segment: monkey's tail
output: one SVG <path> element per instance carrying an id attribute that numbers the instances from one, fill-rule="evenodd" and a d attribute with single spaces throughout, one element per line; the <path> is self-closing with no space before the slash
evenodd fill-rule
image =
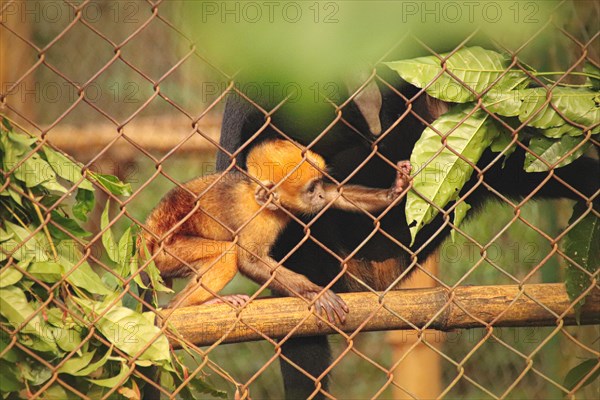
<path id="1" fill-rule="evenodd" d="M 233 92 L 228 96 L 225 106 L 220 138 L 220 145 L 223 149 L 217 152 L 216 169 L 223 172 L 231 163 L 231 159 L 229 155 L 241 147 L 246 138 L 244 134 L 244 127 L 254 114 L 258 114 L 257 108 L 237 93 Z M 241 155 L 238 155 L 237 165 L 243 166 Z"/>

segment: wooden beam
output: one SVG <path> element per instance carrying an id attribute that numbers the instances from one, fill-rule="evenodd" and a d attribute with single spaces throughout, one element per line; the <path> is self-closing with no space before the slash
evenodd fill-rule
<path id="1" fill-rule="evenodd" d="M 177 154 L 216 153 L 217 148 L 213 143 L 219 143 L 221 115 L 215 112 L 208 114 L 199 120 L 197 128 L 199 132 L 195 132 L 190 120 L 182 116 L 161 116 L 136 118 L 123 128 L 123 134 L 138 146 L 150 152 L 162 154 L 169 152 L 178 146 Z M 103 148 L 120 135 L 116 125 L 104 122 L 80 126 L 60 124 L 50 130 L 48 136 L 50 142 L 63 151 L 74 156 L 79 160 L 86 161 L 92 158 Z M 143 154 L 125 139 L 119 139 L 111 145 L 108 154 L 113 159 L 128 159 Z"/>
<path id="2" fill-rule="evenodd" d="M 345 325 L 338 328 L 345 332 L 352 333 L 361 326 L 361 331 L 373 331 L 420 328 L 425 327 L 444 331 L 454 329 L 483 327 L 488 323 L 494 327 L 555 326 L 562 321 L 563 325 L 575 325 L 575 317 L 563 284 L 532 284 L 523 286 L 523 294 L 517 285 L 489 286 L 463 286 L 450 291 L 444 288 L 393 290 L 381 298 L 373 293 L 349 293 L 340 295 L 350 308 Z M 200 346 L 213 344 L 219 341 L 226 343 L 282 338 L 293 332 L 293 336 L 306 336 L 330 334 L 338 332 L 327 324 L 317 325 L 317 318 L 308 311 L 306 302 L 297 298 L 270 298 L 254 300 L 238 312 L 226 304 L 189 307 L 172 310 L 166 309 L 161 312 L 164 321 L 180 335 L 190 342 Z M 600 324 L 600 289 L 594 288 L 582 309 L 581 324 Z M 171 344 L 179 346 L 174 333 Z M 553 313 L 564 316 L 559 322 Z"/>

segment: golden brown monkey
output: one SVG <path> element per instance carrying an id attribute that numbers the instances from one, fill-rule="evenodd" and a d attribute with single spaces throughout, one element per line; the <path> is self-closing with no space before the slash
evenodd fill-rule
<path id="1" fill-rule="evenodd" d="M 239 272 L 260 284 L 267 282 L 270 288 L 280 293 L 312 300 L 318 297 L 314 304 L 318 313 L 325 313 L 330 322 L 334 322 L 336 314 L 342 323 L 349 309 L 336 294 L 313 283 L 304 276 L 288 269 L 270 257 L 270 251 L 278 236 L 291 219 L 290 215 L 315 214 L 328 205 L 342 210 L 375 212 L 387 208 L 408 186 L 411 166 L 408 161 L 399 162 L 397 178 L 390 189 L 377 189 L 351 185 L 341 187 L 323 182 L 323 171 L 327 168 L 322 157 L 290 141 L 274 140 L 255 146 L 247 156 L 247 173 L 231 172 L 225 175 L 216 174 L 198 178 L 170 191 L 149 215 L 143 237 L 163 278 L 168 282 L 173 278 L 191 277 L 187 286 L 171 300 L 170 306 L 186 306 L 217 301 L 214 296 Z M 238 305 L 246 302 L 247 296 L 226 296 L 228 301 Z"/>

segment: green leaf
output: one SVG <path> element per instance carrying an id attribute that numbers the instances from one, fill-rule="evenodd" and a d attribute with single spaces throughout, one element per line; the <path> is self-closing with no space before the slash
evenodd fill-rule
<path id="1" fill-rule="evenodd" d="M 66 279 L 69 284 L 86 290 L 91 293 L 102 295 L 112 294 L 113 292 L 103 284 L 100 278 L 87 262 L 82 262 L 83 256 L 79 248 L 77 243 L 71 240 L 64 240 L 56 248 L 59 258 L 58 262 L 64 269 L 63 274 L 69 273 Z"/>
<path id="2" fill-rule="evenodd" d="M 66 352 L 71 352 L 77 349 L 80 345 L 82 341 L 82 328 L 71 329 L 61 328 L 56 328 L 53 333 L 54 333 L 54 338 L 57 344 L 60 349 Z"/>
<path id="3" fill-rule="evenodd" d="M 80 263 L 67 278 L 68 282 L 73 285 L 84 289 L 91 293 L 102 295 L 108 295 L 114 293 L 103 284 L 100 278 L 87 262 Z"/>
<path id="4" fill-rule="evenodd" d="M 13 285 L 20 281 L 23 276 L 24 275 L 13 266 L 12 265 L 2 269 L 2 272 L 0 272 L 0 288 L 1 288 Z"/>
<path id="5" fill-rule="evenodd" d="M 99 184 L 113 194 L 118 195 L 129 196 L 132 194 L 131 185 L 128 183 L 124 183 L 120 181 L 117 177 L 110 175 L 102 174 L 90 171 L 89 170 L 88 175 L 97 181 L 98 185 Z"/>
<path id="6" fill-rule="evenodd" d="M 173 393 L 176 389 L 175 383 L 175 379 L 172 373 L 171 372 L 161 371 L 159 379 L 160 383 L 161 386 L 167 390 Z"/>
<path id="7" fill-rule="evenodd" d="M 11 338 L 7 332 L 3 330 L 0 333 L 0 354 L 2 354 L 0 360 L 4 360 L 8 362 L 14 363 L 20 360 L 25 358 L 25 353 L 21 350 L 15 345 L 12 345 L 9 349 L 8 347 L 11 343 Z"/>
<path id="8" fill-rule="evenodd" d="M 5 242 L 15 237 L 15 234 L 13 233 L 9 233 L 1 229 L 0 230 L 0 242 Z"/>
<path id="9" fill-rule="evenodd" d="M 144 271 L 150 279 L 151 284 L 155 291 L 163 292 L 172 294 L 173 290 L 164 285 L 164 282 L 160 273 L 154 261 L 154 259 L 150 258 L 145 266 Z M 141 256 L 139 259 L 132 259 L 131 270 L 132 275 L 138 271 L 139 267 L 139 261 L 146 262 L 146 260 L 143 260 Z M 139 286 L 147 290 L 147 286 L 143 284 L 141 279 L 140 274 L 136 274 L 134 279 Z M 143 254 L 150 254 L 145 241 L 145 240 L 142 234 L 141 239 L 141 245 L 144 250 Z"/>
<path id="10" fill-rule="evenodd" d="M 76 197 L 76 201 L 72 208 L 73 215 L 78 219 L 82 221 L 87 221 L 88 215 L 94 208 L 95 200 L 94 192 L 89 190 L 79 188 L 77 192 Z"/>
<path id="11" fill-rule="evenodd" d="M 500 53 L 478 47 L 466 47 L 455 52 L 446 62 L 447 70 L 456 76 L 458 80 L 443 70 L 441 60 L 436 56 L 431 56 L 385 63 L 383 63 L 396 72 L 406 81 L 420 88 L 424 87 L 433 82 L 426 90 L 429 95 L 447 102 L 463 103 L 474 101 L 477 97 L 466 87 L 470 87 L 477 95 L 483 93 L 496 79 L 500 78 L 491 91 L 503 93 L 526 84 L 527 80 L 526 74 L 520 70 L 508 70 L 508 59 Z M 447 57 L 449 53 L 439 55 L 443 58 Z M 494 101 L 493 97 L 490 101 Z"/>
<path id="12" fill-rule="evenodd" d="M 585 153 L 591 143 L 588 141 L 574 151 L 572 150 L 583 142 L 586 138 L 582 136 L 578 137 L 564 136 L 558 139 L 552 139 L 544 137 L 536 137 L 532 138 L 529 144 L 529 149 L 539 156 L 538 158 L 527 152 L 524 164 L 525 171 L 530 172 L 541 172 L 565 166 L 571 163 Z M 546 164 L 550 164 L 550 169 Z M 558 164 L 555 163 L 562 159 Z"/>
<path id="13" fill-rule="evenodd" d="M 89 318 L 95 318 L 100 314 L 105 314 L 94 324 L 106 338 L 118 348 L 131 356 L 137 356 L 141 350 L 146 349 L 139 357 L 140 360 L 149 360 L 159 364 L 170 360 L 169 345 L 166 336 L 161 333 L 158 327 L 151 323 L 139 313 L 119 305 L 112 305 L 109 298 L 102 303 L 78 298 L 73 299 L 84 308 L 85 315 Z"/>
<path id="14" fill-rule="evenodd" d="M 34 228 L 30 228 L 26 229 L 20 226 L 14 224 L 8 221 L 5 221 L 5 226 L 7 234 L 14 234 L 14 239 L 10 239 L 2 244 L 3 250 L 8 254 L 15 248 L 22 243 L 23 245 L 12 256 L 19 260 L 30 258 L 33 258 L 38 261 L 45 261 L 49 259 L 50 245 L 43 233 L 38 231 L 33 237 L 31 233 L 36 229 Z"/>
<path id="15" fill-rule="evenodd" d="M 577 386 L 585 377 L 589 373 L 600 363 L 600 362 L 597 358 L 595 359 L 589 359 L 584 361 L 573 368 L 568 372 L 565 378 L 564 383 L 564 387 L 571 390 Z M 587 386 L 600 376 L 600 367 L 594 371 L 594 372 L 583 384 L 580 388 Z"/>
<path id="16" fill-rule="evenodd" d="M 28 150 L 31 150 L 31 147 L 39 140 L 35 137 L 33 137 L 28 135 L 24 133 L 20 133 L 14 132 L 14 130 L 8 132 L 8 138 L 15 144 L 28 148 Z"/>
<path id="17" fill-rule="evenodd" d="M 4 191 L 0 192 L 0 196 L 9 197 L 16 203 L 20 206 L 23 206 L 22 200 L 20 194 L 19 194 L 8 186 Z M 0 176 L 0 186 L 3 186 L 5 183 L 4 177 Z"/>
<path id="18" fill-rule="evenodd" d="M 66 189 L 62 185 L 58 184 L 56 174 L 50 165 L 36 152 L 32 153 L 24 154 L 25 160 L 14 172 L 14 176 L 19 180 L 25 183 L 26 187 L 31 188 L 40 185 L 44 186 L 49 190 L 53 190 L 65 193 Z"/>
<path id="19" fill-rule="evenodd" d="M 62 365 L 57 371 L 59 373 L 65 373 L 73 375 L 76 375 L 76 373 L 89 365 L 92 359 L 95 354 L 95 350 L 85 353 L 79 357 L 72 357 L 66 361 Z"/>
<path id="20" fill-rule="evenodd" d="M 16 364 L 19 369 L 22 377 L 29 381 L 29 385 L 38 386 L 44 383 L 50 379 L 52 375 L 52 371 L 41 363 L 33 361 L 31 363 L 27 362 L 20 362 Z"/>
<path id="21" fill-rule="evenodd" d="M 31 145 L 36 142 L 36 139 L 26 137 L 25 135 L 21 135 L 10 132 L 2 131 L 0 135 L 0 146 L 3 150 L 2 159 L 3 171 L 10 171 L 21 161 L 25 154 L 31 151 Z"/>
<path id="22" fill-rule="evenodd" d="M 452 200 L 456 200 L 460 191 L 465 183 L 471 176 L 473 169 L 465 160 L 469 160 L 473 165 L 477 163 L 483 152 L 500 132 L 487 113 L 481 110 L 477 110 L 468 118 L 468 113 L 472 110 L 472 106 L 467 105 L 455 108 L 434 121 L 432 126 L 443 135 L 447 135 L 447 147 L 442 144 L 442 138 L 430 128 L 425 129 L 413 150 L 410 160 L 413 166 L 423 166 L 418 174 L 413 177 L 413 189 L 407 194 L 406 216 L 410 229 L 413 244 L 417 232 L 437 215 L 438 211 L 435 206 L 443 208 Z M 461 156 L 459 157 L 447 148 L 454 149 Z M 462 118 L 467 119 L 461 123 Z"/>
<path id="23" fill-rule="evenodd" d="M 97 361 L 92 363 L 81 369 L 77 371 L 70 372 L 71 375 L 78 376 L 87 376 L 91 374 L 100 368 L 104 366 L 110 357 L 112 353 L 112 345 L 107 351 L 105 355 Z"/>
<path id="24" fill-rule="evenodd" d="M 8 287 L 0 289 L 0 314 L 7 319 L 10 324 L 14 327 L 19 327 L 32 315 L 37 311 L 29 304 L 23 291 L 16 287 Z M 38 334 L 41 321 L 38 313 L 22 327 L 20 332 L 26 334 Z"/>
<path id="25" fill-rule="evenodd" d="M 110 260 L 111 260 L 119 265 L 119 250 L 117 245 L 113 237 L 112 232 L 109 226 L 109 217 L 110 201 L 108 200 L 104 209 L 101 216 L 101 230 L 103 230 L 102 239 L 102 243 L 105 249 Z"/>
<path id="26" fill-rule="evenodd" d="M 63 154 L 55 150 L 48 146 L 44 146 L 43 148 L 46 159 L 58 176 L 72 183 L 76 183 L 84 177 L 81 172 L 82 166 L 79 164 L 72 161 Z M 88 181 L 84 179 L 78 186 L 78 188 L 93 191 L 94 189 L 93 185 Z"/>
<path id="27" fill-rule="evenodd" d="M 54 383 L 48 388 L 43 391 L 40 398 L 43 400 L 78 400 L 81 398 L 76 395 L 71 391 L 66 389 L 58 383 Z"/>
<path id="28" fill-rule="evenodd" d="M 66 217 L 62 215 L 56 211 L 52 211 L 51 216 L 52 221 L 59 225 L 67 231 L 71 233 L 75 237 L 84 238 L 90 236 L 91 233 L 83 229 L 74 219 Z M 52 224 L 48 224 L 48 228 L 54 238 L 61 240 L 68 240 L 72 238 L 69 235 L 58 228 Z"/>
<path id="29" fill-rule="evenodd" d="M 572 226 L 587 210 L 586 203 L 580 202 L 574 206 L 573 213 L 569 222 L 570 229 L 565 236 L 562 242 L 562 249 L 567 256 L 588 272 L 593 274 L 600 263 L 600 219 L 595 216 L 592 212 L 588 212 L 583 219 L 573 226 Z M 572 303 L 576 299 L 590 287 L 591 283 L 590 277 L 580 268 L 568 262 L 565 283 L 568 295 Z M 576 303 L 574 307 L 577 321 L 579 322 L 581 308 L 585 303 L 586 297 Z"/>
<path id="30" fill-rule="evenodd" d="M 132 236 L 131 231 L 131 227 L 128 227 L 123 234 L 120 239 L 118 245 L 118 261 L 126 267 L 122 269 L 126 271 L 128 268 L 130 259 L 134 256 L 133 251 L 134 253 L 134 245 Z"/>
<path id="31" fill-rule="evenodd" d="M 5 129 L 9 131 L 13 131 L 13 128 L 10 122 L 6 117 L 2 117 L 2 126 L 0 126 L 0 128 L 4 128 Z M 1 132 L 1 129 L 0 130 Z"/>
<path id="32" fill-rule="evenodd" d="M 567 134 L 571 136 L 579 136 L 583 134 L 583 130 L 570 124 L 556 112 L 555 108 L 571 121 L 589 128 L 600 123 L 600 96 L 597 91 L 578 88 L 557 87 L 551 90 L 551 102 L 545 105 L 549 92 L 544 88 L 524 89 L 522 97 L 523 101 L 519 115 L 520 121 L 537 128 L 544 129 L 543 133 L 548 137 L 556 138 Z M 597 131 L 597 126 L 593 132 Z"/>
<path id="33" fill-rule="evenodd" d="M 520 112 L 521 104 L 522 106 L 521 92 L 517 90 L 503 91 L 497 91 L 493 90 L 483 98 L 483 103 L 489 111 L 503 116 L 510 117 L 518 116 Z"/>
<path id="34" fill-rule="evenodd" d="M 503 169 L 507 159 L 513 154 L 517 147 L 517 143 L 512 143 L 512 138 L 509 133 L 503 131 L 493 140 L 490 146 L 490 150 L 493 152 L 504 152 L 504 159 L 502 167 Z"/>
<path id="35" fill-rule="evenodd" d="M 38 339 L 27 345 L 32 346 L 41 351 L 50 351 L 58 354 L 58 350 L 52 336 L 47 334 L 51 330 L 47 323 L 43 320 L 30 303 L 28 302 L 24 292 L 15 286 L 0 288 L 0 313 L 14 328 L 20 328 L 20 333 L 24 335 L 32 335 Z"/>
<path id="36" fill-rule="evenodd" d="M 60 280 L 64 272 L 63 266 L 55 262 L 46 261 L 44 262 L 38 262 L 32 263 L 28 269 L 28 272 L 35 277 L 35 278 L 47 283 L 54 283 Z"/>
<path id="37" fill-rule="evenodd" d="M 121 364 L 121 370 L 118 375 L 110 378 L 102 379 L 86 379 L 90 382 L 96 385 L 104 387 L 112 388 L 117 386 L 121 386 L 129 379 L 129 375 L 132 370 L 124 363 Z"/>
<path id="38" fill-rule="evenodd" d="M 0 360 L 0 393 L 14 393 L 19 391 L 25 387 L 19 376 L 17 376 L 17 369 L 15 364 Z"/>
<path id="39" fill-rule="evenodd" d="M 595 90 L 600 90 L 600 69 L 591 63 L 590 62 L 586 62 L 583 67 L 583 71 L 588 74 L 593 75 L 593 77 L 588 77 L 586 83 L 592 85 L 592 89 Z"/>
<path id="40" fill-rule="evenodd" d="M 199 378 L 195 378 L 188 382 L 192 389 L 198 393 L 204 394 L 208 394 L 215 397 L 228 399 L 227 392 L 219 390 L 213 387 L 204 381 Z"/>
<path id="41" fill-rule="evenodd" d="M 74 376 L 88 376 L 99 368 L 105 365 L 109 358 L 112 353 L 112 345 L 106 352 L 104 356 L 98 360 L 87 365 L 80 369 L 76 370 L 66 371 L 62 371 L 62 368 L 58 370 L 58 373 L 64 372 Z"/>
<path id="42" fill-rule="evenodd" d="M 82 334 L 85 327 L 79 325 L 80 321 L 75 321 L 70 314 L 64 314 L 63 311 L 57 308 L 50 308 L 46 310 L 46 314 L 48 323 L 55 327 L 53 331 L 54 339 L 61 350 L 67 352 L 71 352 L 79 348 L 82 341 Z M 81 351 L 85 352 L 85 349 Z"/>

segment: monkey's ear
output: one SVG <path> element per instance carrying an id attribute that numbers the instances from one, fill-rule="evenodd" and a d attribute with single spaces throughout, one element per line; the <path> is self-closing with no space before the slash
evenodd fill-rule
<path id="1" fill-rule="evenodd" d="M 266 204 L 265 209 L 273 211 L 279 209 L 275 203 L 279 200 L 277 193 L 271 190 L 275 187 L 275 183 L 271 181 L 261 181 L 261 184 L 256 188 L 255 193 L 255 199 L 260 206 L 262 206 Z M 273 200 L 269 201 L 271 197 L 272 194 Z"/>
<path id="2" fill-rule="evenodd" d="M 374 77 L 369 81 L 371 74 L 366 68 L 361 70 L 357 70 L 348 75 L 345 80 L 346 87 L 350 96 L 354 95 L 353 100 L 367 123 L 370 131 L 373 135 L 377 136 L 381 134 L 382 128 L 379 116 L 382 105 L 382 97 Z"/>

